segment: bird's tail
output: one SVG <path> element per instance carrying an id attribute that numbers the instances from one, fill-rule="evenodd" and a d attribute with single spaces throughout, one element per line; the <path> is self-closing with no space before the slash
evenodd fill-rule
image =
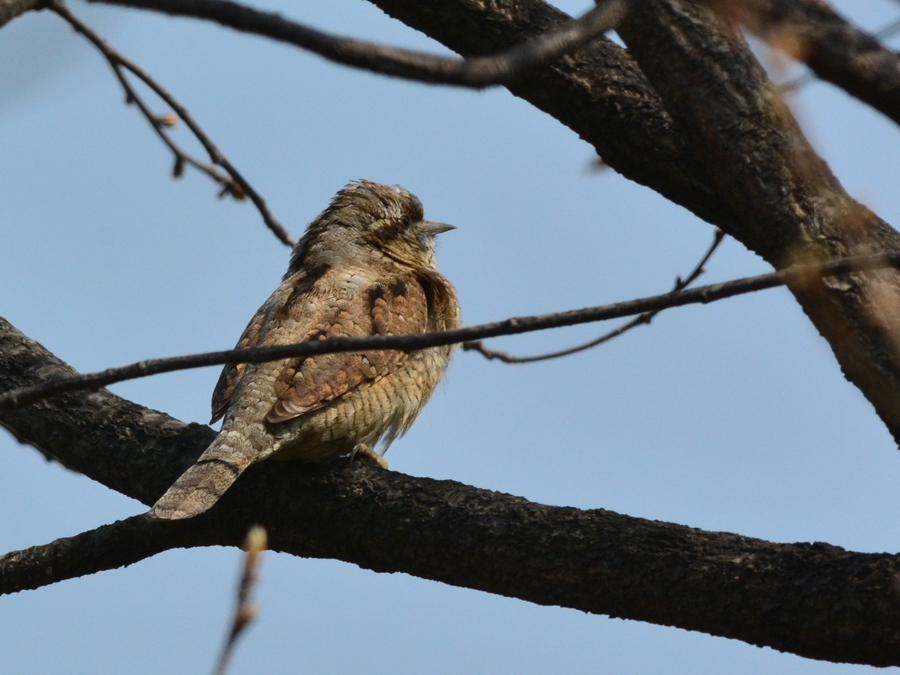
<path id="1" fill-rule="evenodd" d="M 160 520 L 173 520 L 190 518 L 204 512 L 213 506 L 243 472 L 255 461 L 260 458 L 259 453 L 252 445 L 246 435 L 235 431 L 223 431 L 200 457 L 167 491 L 156 503 L 148 514 L 151 519 Z"/>

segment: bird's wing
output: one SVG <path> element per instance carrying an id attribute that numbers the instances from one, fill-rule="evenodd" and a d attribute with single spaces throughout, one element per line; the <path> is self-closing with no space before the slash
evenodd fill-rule
<path id="1" fill-rule="evenodd" d="M 276 401 L 266 418 L 271 423 L 286 421 L 320 408 L 368 383 L 372 383 L 401 368 L 411 356 L 407 353 L 395 350 L 335 353 L 291 360 L 275 382 Z M 316 340 L 338 337 L 408 334 L 426 332 L 428 324 L 428 298 L 419 280 L 386 275 L 372 283 L 352 301 L 335 303 L 312 316 L 303 340 Z M 285 307 L 287 312 L 296 312 L 300 317 L 309 310 L 308 303 Z"/>
<path id="2" fill-rule="evenodd" d="M 302 270 L 297 274 L 285 279 L 260 308 L 248 324 L 234 349 L 248 349 L 260 346 L 285 343 L 270 335 L 270 326 L 283 318 L 286 312 L 297 309 L 329 270 L 326 265 Z M 230 405 L 231 400 L 247 369 L 247 363 L 228 364 L 224 367 L 213 393 L 211 405 L 212 416 L 211 425 L 224 415 Z"/>
<path id="3" fill-rule="evenodd" d="M 227 364 L 223 369 L 213 393 L 211 402 L 212 418 L 210 424 L 214 423 L 224 415 L 230 403 L 232 397 L 246 370 L 247 363 L 239 363 L 237 364 Z M 260 309 L 245 329 L 234 349 L 248 349 L 258 346 L 260 338 L 260 332 L 267 315 Z"/>

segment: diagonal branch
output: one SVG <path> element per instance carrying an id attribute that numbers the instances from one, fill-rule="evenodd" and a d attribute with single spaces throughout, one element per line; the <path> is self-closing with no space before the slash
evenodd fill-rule
<path id="1" fill-rule="evenodd" d="M 743 0 L 727 5 L 748 28 L 777 47 L 788 48 L 791 56 L 803 62 L 821 79 L 832 83 L 900 124 L 900 54 L 881 45 L 877 38 L 857 28 L 822 0 Z"/>
<path id="2" fill-rule="evenodd" d="M 670 3 L 646 0 L 635 7 L 616 29 L 630 47 L 627 53 L 603 39 L 508 88 L 566 125 L 595 147 L 605 164 L 627 177 L 649 187 L 715 225 L 778 268 L 809 259 L 819 260 L 900 249 L 900 235 L 870 210 L 850 198 L 806 140 L 738 33 L 716 41 L 725 28 L 711 21 L 710 12 L 696 2 L 677 2 L 677 11 L 690 17 L 684 21 L 668 9 Z M 900 314 L 900 279 L 888 272 L 834 286 L 828 293 L 805 294 L 801 289 L 791 289 L 806 314 L 829 343 L 847 379 L 859 388 L 900 443 Z M 369 0 L 384 11 L 462 54 L 486 54 L 564 21 L 559 12 L 540 0 L 434 0 L 426 4 L 409 0 Z M 692 50 L 688 59 L 678 50 Z"/>
<path id="3" fill-rule="evenodd" d="M 249 197 L 261 215 L 265 224 L 284 245 L 293 246 L 296 242 L 269 210 L 264 200 L 222 153 L 184 107 L 165 89 L 147 73 L 112 47 L 87 25 L 70 12 L 61 0 L 49 0 L 46 6 L 67 21 L 78 32 L 85 36 L 101 53 L 110 65 L 126 94 L 127 102 L 136 104 L 155 132 L 176 158 L 173 173 L 176 178 L 181 176 L 185 164 L 189 164 L 207 175 L 222 186 L 221 195 L 230 194 L 237 200 Z M 207 152 L 212 164 L 201 162 L 181 149 L 166 133 L 165 128 L 173 123 L 155 116 L 129 82 L 123 71 L 129 71 L 143 82 L 170 107 L 185 124 Z M 215 166 L 221 166 L 228 175 L 223 175 Z"/>
<path id="4" fill-rule="evenodd" d="M 259 363 L 289 358 L 302 358 L 329 353 L 386 349 L 409 351 L 493 337 L 519 334 L 625 317 L 645 313 L 657 313 L 664 309 L 692 304 L 704 304 L 756 291 L 789 285 L 795 288 L 812 288 L 829 283 L 829 279 L 854 273 L 900 267 L 900 250 L 876 255 L 842 259 L 814 265 L 797 265 L 778 272 L 607 305 L 549 314 L 510 318 L 502 321 L 439 332 L 401 335 L 337 338 L 282 345 L 230 350 L 140 361 L 129 365 L 82 375 L 69 375 L 44 381 L 37 385 L 0 394 L 0 409 L 19 406 L 36 401 L 46 396 L 79 389 L 93 389 L 117 382 L 169 372 L 228 363 Z"/>
<path id="5" fill-rule="evenodd" d="M 43 3 L 43 0 L 0 0 L 0 27 L 17 17 L 31 10 L 39 9 Z"/>
<path id="6" fill-rule="evenodd" d="M 594 146 L 607 165 L 631 179 L 649 186 L 713 224 L 725 227 L 736 216 L 719 195 L 690 149 L 677 134 L 658 97 L 627 52 L 603 37 L 555 62 L 552 66 L 541 66 L 509 85 L 509 89 L 567 125 Z M 435 0 L 425 3 L 414 0 L 372 0 L 380 9 L 432 37 L 464 56 L 493 56 L 555 31 L 563 30 L 572 22 L 569 16 L 541 0 Z M 164 0 L 140 6 L 151 9 L 166 3 L 166 7 L 197 7 L 197 0 Z M 243 15 L 243 6 L 231 4 L 236 23 Z"/>
<path id="7" fill-rule="evenodd" d="M 251 525 L 258 523 L 268 530 L 270 549 L 299 556 L 338 559 L 380 572 L 398 572 L 532 602 L 695 630 L 818 659 L 883 666 L 900 664 L 900 595 L 896 581 L 900 572 L 900 556 L 855 553 L 825 544 L 780 544 L 595 510 L 547 506 L 453 482 L 410 477 L 362 462 L 316 467 L 287 462 L 264 462 L 250 469 L 202 521 L 186 521 L 184 531 L 137 517 L 78 537 L 84 574 L 140 559 L 126 550 L 133 545 L 144 552 L 191 545 L 238 545 Z M 214 434 L 206 427 L 187 425 L 104 392 L 66 394 L 27 408 L 0 411 L 0 422 L 87 475 L 109 477 L 106 485 L 150 504 L 205 447 Z M 0 321 L 0 382 L 15 387 L 65 366 L 8 324 Z M 16 556 L 6 556 L 0 580 L 8 588 L 52 580 L 53 573 Z M 64 543 L 31 549 L 32 560 L 47 559 L 66 566 Z M 96 553 L 86 543 L 93 537 Z"/>
<path id="8" fill-rule="evenodd" d="M 779 92 L 783 94 L 794 91 L 814 81 L 817 78 L 813 72 L 809 71 L 792 80 L 779 85 Z M 900 18 L 884 26 L 873 34 L 874 38 L 879 41 L 885 40 L 894 36 L 900 32 Z"/>
<path id="9" fill-rule="evenodd" d="M 276 13 L 265 12 L 227 0 L 89 0 L 91 1 L 157 11 L 177 16 L 185 16 L 210 20 L 239 31 L 265 36 L 317 54 L 334 62 L 391 76 L 423 82 L 481 88 L 511 82 L 537 66 L 549 63 L 563 55 L 577 50 L 616 26 L 624 16 L 629 0 L 598 0 L 597 5 L 578 19 L 533 38 L 501 54 L 466 60 L 443 57 L 371 42 L 333 36 L 286 19 Z"/>
<path id="10" fill-rule="evenodd" d="M 778 269 L 805 259 L 830 259 L 900 247 L 900 235 L 868 209 L 851 198 L 805 138 L 789 110 L 750 51 L 740 32 L 701 4 L 688 0 L 648 0 L 622 23 L 618 31 L 666 103 L 666 107 L 737 214 L 741 214 L 737 232 L 725 231 L 760 253 Z M 891 269 L 835 283 L 790 288 L 812 322 L 829 343 L 846 377 L 863 392 L 896 440 L 900 443 L 900 275 Z"/>
<path id="11" fill-rule="evenodd" d="M 175 521 L 162 527 L 150 522 L 143 514 L 73 536 L 59 539 L 49 544 L 9 553 L 0 557 L 0 595 L 34 589 L 65 580 L 126 566 L 173 548 L 188 548 L 206 545 L 215 540 L 207 540 L 204 521 L 181 521 L 185 524 L 172 527 Z"/>

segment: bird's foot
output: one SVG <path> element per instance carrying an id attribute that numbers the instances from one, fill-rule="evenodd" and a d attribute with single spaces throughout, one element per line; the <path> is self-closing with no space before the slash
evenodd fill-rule
<path id="1" fill-rule="evenodd" d="M 351 452 L 350 457 L 351 462 L 358 456 L 365 458 L 375 463 L 382 468 L 386 470 L 388 469 L 388 464 L 384 458 L 367 445 L 364 443 L 357 443 Z"/>

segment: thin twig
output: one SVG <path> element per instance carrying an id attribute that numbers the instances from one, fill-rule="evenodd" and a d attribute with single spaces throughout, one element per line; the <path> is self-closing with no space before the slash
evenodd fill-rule
<path id="1" fill-rule="evenodd" d="M 422 82 L 448 84 L 477 88 L 508 83 L 534 67 L 548 63 L 567 53 L 573 52 L 618 25 L 630 4 L 639 0 L 598 0 L 596 6 L 579 18 L 495 56 L 466 59 L 450 58 L 358 40 L 330 35 L 284 18 L 276 13 L 265 12 L 227 0 L 90 0 L 96 2 L 138 8 L 210 20 L 240 31 L 261 35 L 297 46 L 335 62 L 383 74 Z"/>
<path id="2" fill-rule="evenodd" d="M 203 353 L 176 357 L 145 360 L 125 366 L 92 373 L 52 379 L 31 387 L 20 388 L 0 394 L 0 408 L 17 406 L 32 402 L 49 395 L 79 389 L 96 389 L 109 384 L 156 374 L 229 363 L 260 363 L 289 358 L 304 358 L 329 353 L 393 349 L 409 351 L 499 336 L 518 334 L 625 317 L 691 304 L 704 304 L 735 296 L 788 284 L 809 285 L 823 277 L 900 266 L 900 250 L 880 254 L 845 258 L 819 264 L 795 265 L 781 271 L 691 289 L 601 306 L 541 315 L 511 318 L 497 322 L 446 331 L 403 335 L 331 338 L 301 343 Z"/>
<path id="3" fill-rule="evenodd" d="M 464 351 L 472 351 L 480 353 L 489 360 L 497 360 L 510 364 L 522 364 L 543 361 L 566 356 L 585 351 L 611 340 L 640 325 L 650 324 L 652 320 L 662 309 L 642 314 L 628 322 L 586 343 L 558 351 L 527 357 L 519 357 L 504 351 L 490 349 L 484 345 L 482 341 L 465 342 L 461 346 Z M 716 227 L 713 242 L 699 262 L 688 276 L 683 279 L 678 275 L 672 292 L 677 292 L 683 290 L 704 273 L 706 264 L 726 235 L 722 230 Z"/>
<path id="4" fill-rule="evenodd" d="M 296 242 L 272 214 L 263 199 L 221 152 L 181 104 L 164 88 L 141 68 L 112 47 L 90 27 L 70 12 L 61 0 L 49 0 L 47 7 L 69 23 L 75 30 L 85 36 L 101 53 L 109 63 L 126 94 L 126 101 L 137 105 L 143 115 L 163 142 L 175 156 L 173 174 L 177 179 L 181 174 L 184 164 L 188 164 L 203 172 L 222 186 L 221 196 L 228 194 L 239 200 L 248 197 L 258 210 L 266 225 L 281 242 L 292 247 Z M 164 129 L 172 123 L 153 114 L 126 78 L 123 69 L 128 71 L 138 78 L 166 103 L 185 124 L 209 155 L 210 163 L 204 163 L 182 150 L 169 136 Z M 220 173 L 215 166 L 221 167 L 227 174 Z"/>
<path id="5" fill-rule="evenodd" d="M 245 555 L 242 575 L 238 586 L 236 608 L 229 632 L 212 675 L 225 675 L 235 646 L 238 638 L 247 627 L 257 616 L 257 608 L 251 604 L 251 594 L 256 583 L 258 575 L 258 569 L 262 552 L 267 548 L 267 536 L 266 531 L 261 525 L 254 525 L 247 534 L 244 544 Z"/>

